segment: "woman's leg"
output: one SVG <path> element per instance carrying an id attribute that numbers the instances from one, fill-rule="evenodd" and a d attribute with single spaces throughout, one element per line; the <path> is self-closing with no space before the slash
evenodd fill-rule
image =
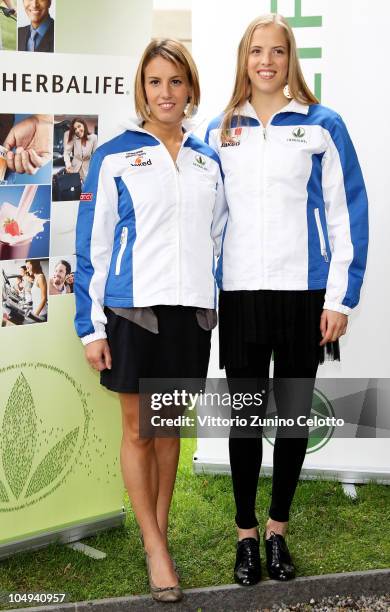
<path id="1" fill-rule="evenodd" d="M 258 482 L 262 459 L 262 428 L 256 428 L 257 437 L 253 436 L 254 430 L 250 428 L 253 437 L 244 437 L 246 432 L 235 426 L 231 428 L 229 440 L 229 450 L 233 489 L 236 506 L 236 515 L 235 519 L 238 530 L 238 540 L 248 537 L 257 537 L 257 528 L 258 523 L 255 512 L 255 506 Z M 248 366 L 244 368 L 226 368 L 226 371 L 230 393 L 255 393 L 268 388 L 269 367 L 271 355 L 271 348 L 267 346 L 254 345 L 248 345 Z M 251 414 L 264 414 L 266 409 L 266 400 L 261 407 L 246 407 L 240 411 L 239 416 L 250 419 Z"/>
<path id="2" fill-rule="evenodd" d="M 122 419 L 123 433 L 121 451 L 121 464 L 123 477 L 136 518 L 143 534 L 145 550 L 148 554 L 153 581 L 158 588 L 177 585 L 177 576 L 167 549 L 165 537 L 161 533 L 157 517 L 157 509 L 159 485 L 158 481 L 159 467 L 157 459 L 154 439 L 139 439 L 139 411 L 138 394 L 119 394 L 122 410 Z"/>
<path id="3" fill-rule="evenodd" d="M 306 453 L 308 441 L 308 427 L 297 427 L 294 432 L 291 428 L 278 427 L 274 449 L 272 498 L 266 530 L 266 537 L 269 537 L 271 531 L 281 535 L 285 534 L 289 518 L 289 512 L 295 492 Z M 298 351 L 292 356 L 285 346 L 275 348 L 274 387 L 275 400 L 279 418 L 296 418 L 301 415 L 310 416 L 314 386 L 318 363 L 316 359 L 310 364 L 303 366 L 304 355 Z"/>
<path id="4" fill-rule="evenodd" d="M 156 511 L 157 520 L 160 531 L 167 545 L 168 517 L 175 483 L 180 451 L 180 437 L 175 438 L 155 438 L 154 443 L 156 460 L 158 488 L 157 494 Z"/>

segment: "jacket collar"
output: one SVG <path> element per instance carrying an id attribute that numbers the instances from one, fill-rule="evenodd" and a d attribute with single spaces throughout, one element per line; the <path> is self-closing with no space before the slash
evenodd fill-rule
<path id="1" fill-rule="evenodd" d="M 307 115 L 309 111 L 309 105 L 304 105 L 298 102 L 294 99 L 292 99 L 281 109 L 277 112 L 274 116 L 280 113 L 292 112 Z M 255 110 L 251 103 L 247 100 L 239 109 L 239 113 L 243 116 L 254 118 L 258 121 L 259 119 Z"/>
<path id="2" fill-rule="evenodd" d="M 122 125 L 123 128 L 127 130 L 140 132 L 149 134 L 149 132 L 142 127 L 143 119 L 135 118 L 127 119 Z M 184 140 L 186 140 L 199 125 L 192 119 L 185 119 L 182 121 L 182 125 L 184 132 Z"/>

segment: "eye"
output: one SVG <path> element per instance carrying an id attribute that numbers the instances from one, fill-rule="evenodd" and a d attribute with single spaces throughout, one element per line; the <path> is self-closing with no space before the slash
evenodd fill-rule
<path id="1" fill-rule="evenodd" d="M 182 81 L 179 79 L 172 79 L 171 83 L 173 83 L 171 84 L 177 86 L 182 84 Z"/>
<path id="2" fill-rule="evenodd" d="M 261 50 L 261 48 L 257 47 L 253 48 L 252 47 L 251 53 L 252 55 L 256 55 L 260 54 Z"/>
<path id="3" fill-rule="evenodd" d="M 159 84 L 159 80 L 157 79 L 151 79 L 149 82 L 150 85 L 155 86 Z"/>
<path id="4" fill-rule="evenodd" d="M 278 49 L 274 49 L 275 54 L 280 55 L 284 55 L 284 51 L 285 52 L 283 48 L 276 48 Z"/>

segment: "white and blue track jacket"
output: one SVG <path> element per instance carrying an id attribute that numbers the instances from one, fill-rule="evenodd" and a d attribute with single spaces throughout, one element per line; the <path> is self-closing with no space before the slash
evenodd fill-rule
<path id="1" fill-rule="evenodd" d="M 217 210 L 225 208 L 219 161 L 216 152 L 188 131 L 184 135 L 183 142 L 175 163 L 164 145 L 154 136 L 132 122 L 128 130 L 98 148 L 92 159 L 80 202 L 76 235 L 77 271 L 75 281 L 76 307 L 75 327 L 84 344 L 106 337 L 104 306 L 128 308 L 163 304 L 215 308 L 214 253 L 221 241 L 224 221 Z"/>
<path id="2" fill-rule="evenodd" d="M 217 268 L 217 284 L 225 290 L 291 290 L 326 289 L 324 308 L 348 314 L 358 301 L 366 264 L 368 237 L 367 196 L 361 171 L 354 148 L 342 119 L 333 111 L 319 104 L 303 105 L 293 100 L 263 126 L 249 101 L 240 110 L 240 118 L 233 116 L 230 142 L 221 143 L 220 132 L 222 115 L 210 123 L 205 139 L 218 154 L 221 160 L 228 211 L 228 218 L 224 229 L 222 252 Z"/>

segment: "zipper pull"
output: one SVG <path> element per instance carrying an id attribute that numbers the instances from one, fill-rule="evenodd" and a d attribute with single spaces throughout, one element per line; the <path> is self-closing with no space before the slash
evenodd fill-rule
<path id="1" fill-rule="evenodd" d="M 178 172 L 179 174 L 180 170 L 175 160 L 174 164 L 175 162 L 175 167 L 177 172 Z"/>
<path id="2" fill-rule="evenodd" d="M 322 252 L 322 254 L 326 263 L 329 263 L 329 260 L 326 248 L 324 248 Z"/>
<path id="3" fill-rule="evenodd" d="M 265 141 L 266 139 L 266 129 L 264 126 L 263 131 L 263 137 Z"/>

